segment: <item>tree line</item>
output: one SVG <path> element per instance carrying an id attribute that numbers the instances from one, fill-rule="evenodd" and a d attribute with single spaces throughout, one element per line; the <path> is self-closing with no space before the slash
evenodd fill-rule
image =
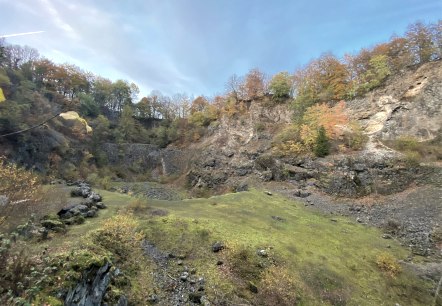
<path id="1" fill-rule="evenodd" d="M 330 108 L 335 107 L 339 101 L 355 98 L 383 84 L 390 76 L 410 67 L 442 59 L 442 21 L 426 24 L 419 22 L 410 25 L 403 36 L 393 36 L 389 41 L 361 49 L 357 54 L 346 54 L 341 59 L 330 53 L 326 53 L 310 62 L 293 73 L 281 72 L 269 77 L 255 67 L 243 76 L 234 75 L 227 80 L 224 93 L 213 97 L 199 96 L 195 98 L 184 93 L 167 96 L 156 90 L 140 99 L 138 86 L 125 80 L 112 81 L 70 64 L 57 64 L 43 57 L 33 48 L 7 44 L 0 40 L 0 98 L 5 101 L 0 103 L 0 133 L 5 134 L 35 125 L 44 117 L 62 110 L 74 110 L 91 122 L 97 136 L 93 136 L 97 142 L 111 141 L 153 143 L 164 146 L 172 142 L 190 142 L 200 139 L 207 127 L 222 116 L 232 116 L 246 112 L 248 103 L 253 100 L 271 105 L 285 103 L 293 107 L 295 115 L 294 121 L 299 127 L 311 125 L 308 121 L 311 106 L 325 103 Z M 314 133 L 304 128 L 298 130 L 306 143 L 310 143 Z M 315 131 L 324 124 L 319 123 L 309 130 Z M 334 134 L 327 130 L 328 135 Z"/>

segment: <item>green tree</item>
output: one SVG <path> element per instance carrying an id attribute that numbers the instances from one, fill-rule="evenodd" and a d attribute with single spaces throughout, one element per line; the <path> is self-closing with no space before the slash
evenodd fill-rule
<path id="1" fill-rule="evenodd" d="M 324 126 L 321 126 L 318 131 L 318 132 L 315 143 L 314 150 L 314 154 L 318 157 L 323 157 L 329 154 L 329 150 L 330 146 L 328 138 L 326 134 L 326 130 L 325 130 Z"/>
<path id="2" fill-rule="evenodd" d="M 275 75 L 274 75 L 270 82 L 269 86 L 269 90 L 272 95 L 274 100 L 279 102 L 290 97 L 292 92 L 293 79 L 292 78 L 288 72 L 281 72 Z"/>
<path id="3" fill-rule="evenodd" d="M 94 98 L 90 95 L 85 93 L 80 93 L 78 96 L 80 103 L 79 111 L 82 116 L 96 117 L 99 115 L 100 111 L 99 105 L 95 102 Z"/>
<path id="4" fill-rule="evenodd" d="M 131 106 L 129 105 L 125 105 L 122 111 L 121 116 L 119 120 L 118 127 L 117 129 L 119 133 L 117 141 L 121 143 L 122 142 L 131 142 L 136 136 L 137 131 L 136 128 L 136 123 L 133 117 L 133 111 Z"/>
<path id="5" fill-rule="evenodd" d="M 363 82 L 361 86 L 362 92 L 366 92 L 382 84 L 385 79 L 392 73 L 388 64 L 388 57 L 385 55 L 378 55 L 371 58 L 369 62 L 369 68 L 367 72 L 362 76 Z"/>

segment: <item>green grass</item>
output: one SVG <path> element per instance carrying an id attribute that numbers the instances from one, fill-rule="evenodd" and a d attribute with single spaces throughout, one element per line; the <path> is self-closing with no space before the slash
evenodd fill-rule
<path id="1" fill-rule="evenodd" d="M 326 216 L 310 211 L 300 204 L 277 195 L 269 196 L 258 190 L 218 196 L 207 199 L 191 199 L 180 201 L 147 200 L 149 210 L 136 215 L 143 233 L 162 250 L 186 256 L 185 265 L 196 268 L 198 275 L 206 278 L 208 285 L 206 289 L 207 295 L 216 304 L 226 299 L 235 304 L 244 299 L 257 303 L 266 299 L 260 295 L 261 277 L 265 271 L 277 267 L 300 288 L 296 291 L 298 305 L 393 305 L 397 303 L 404 305 L 427 305 L 431 303 L 431 297 L 428 292 L 428 285 L 405 270 L 394 278 L 379 269 L 376 263 L 377 255 L 387 252 L 398 260 L 407 258 L 410 252 L 394 241 L 381 238 L 382 233 L 377 229 L 361 225 L 347 218 Z M 78 248 L 85 236 L 99 227 L 100 222 L 123 210 L 132 197 L 127 195 L 100 190 L 108 209 L 100 211 L 98 218 L 87 219 L 85 224 L 70 227 L 67 234 L 55 236 L 52 240 L 39 244 L 39 248 L 46 246 L 55 253 Z M 227 248 L 219 253 L 213 253 L 210 246 L 216 241 L 223 241 Z M 269 254 L 268 258 L 259 257 L 255 252 L 259 249 L 265 249 Z M 154 216 L 152 212 L 159 209 L 167 211 L 168 216 Z M 248 289 L 250 281 L 258 287 L 258 295 Z M 142 286 L 137 275 L 134 279 L 134 289 Z M 280 216 L 284 221 L 273 220 L 272 216 Z M 217 260 L 223 260 L 225 265 L 217 266 Z M 285 286 L 279 283 L 274 286 Z"/>

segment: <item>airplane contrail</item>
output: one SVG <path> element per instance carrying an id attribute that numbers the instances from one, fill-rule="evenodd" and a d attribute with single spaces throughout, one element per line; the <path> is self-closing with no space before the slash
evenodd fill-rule
<path id="1" fill-rule="evenodd" d="M 14 34 L 0 35 L 0 38 L 6 38 L 20 36 L 26 35 L 39 34 L 44 32 L 46 31 L 34 31 L 36 32 L 32 32 L 18 33 Z"/>

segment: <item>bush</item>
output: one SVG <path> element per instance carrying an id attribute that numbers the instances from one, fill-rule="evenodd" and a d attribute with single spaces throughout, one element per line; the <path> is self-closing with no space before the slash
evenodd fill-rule
<path id="1" fill-rule="evenodd" d="M 402 136 L 397 139 L 396 139 L 394 147 L 395 146 L 398 150 L 402 151 L 406 151 L 415 150 L 417 149 L 419 145 L 418 141 L 415 137 L 411 136 Z"/>
<path id="2" fill-rule="evenodd" d="M 404 156 L 404 160 L 407 166 L 410 167 L 416 167 L 420 165 L 421 157 L 421 156 L 418 152 L 410 151 L 406 151 Z"/>
<path id="3" fill-rule="evenodd" d="M 136 214 L 142 213 L 147 211 L 148 209 L 147 201 L 139 198 L 136 198 L 132 200 L 127 204 L 127 210 Z"/>
<path id="4" fill-rule="evenodd" d="M 39 179 L 34 173 L 16 165 L 16 164 L 7 162 L 5 157 L 0 157 L 0 195 L 4 195 L 8 198 L 10 202 L 24 201 L 28 201 L 35 198 L 40 186 Z"/>
<path id="5" fill-rule="evenodd" d="M 378 255 L 376 259 L 376 263 L 379 269 L 384 272 L 391 277 L 394 277 L 401 272 L 401 268 L 397 261 L 391 254 L 387 253 L 382 253 Z"/>
<path id="6" fill-rule="evenodd" d="M 260 122 L 259 122 L 255 124 L 255 128 L 256 132 L 260 133 L 261 132 L 265 131 L 265 127 L 264 123 Z"/>
<path id="7" fill-rule="evenodd" d="M 353 150 L 359 150 L 363 148 L 368 139 L 368 138 L 363 132 L 363 130 L 356 120 L 352 122 L 350 122 L 349 126 L 349 130 L 345 131 L 344 134 L 344 142 L 347 147 L 352 149 Z"/>
<path id="8" fill-rule="evenodd" d="M 93 239 L 95 243 L 102 246 L 116 255 L 121 259 L 126 258 L 130 253 L 132 248 L 137 248 L 142 238 L 141 234 L 137 229 L 138 223 L 130 214 L 126 214 L 122 215 L 118 215 L 105 221 L 99 230 L 96 231 L 93 235 Z"/>

